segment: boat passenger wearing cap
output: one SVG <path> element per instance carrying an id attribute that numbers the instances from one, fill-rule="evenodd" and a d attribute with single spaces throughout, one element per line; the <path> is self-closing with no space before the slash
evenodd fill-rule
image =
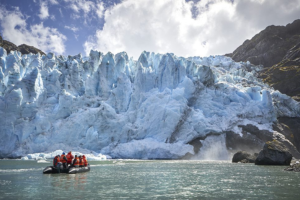
<path id="1" fill-rule="evenodd" d="M 61 156 L 60 157 L 60 162 L 62 162 L 64 168 L 66 169 L 67 167 L 67 159 L 64 152 L 63 152 Z"/>

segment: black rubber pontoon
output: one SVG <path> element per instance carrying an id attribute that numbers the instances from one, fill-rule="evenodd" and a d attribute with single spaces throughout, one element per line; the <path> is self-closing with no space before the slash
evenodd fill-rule
<path id="1" fill-rule="evenodd" d="M 63 173 L 68 173 L 69 169 L 70 168 L 63 169 L 65 168 L 60 168 L 60 170 L 57 170 L 59 169 L 52 166 L 47 166 L 49 167 L 46 167 L 43 171 L 44 174 L 48 174 Z"/>
<path id="2" fill-rule="evenodd" d="M 90 171 L 90 165 L 89 165 L 85 167 L 77 167 L 79 168 L 73 167 L 69 168 L 68 174 L 74 174 L 79 173 L 86 172 Z"/>
<path id="3" fill-rule="evenodd" d="M 50 166 L 46 167 L 43 171 L 43 174 L 49 174 L 64 173 L 73 174 L 86 172 L 90 171 L 90 165 L 86 166 L 88 167 L 77 167 L 79 168 L 74 167 L 70 167 L 65 169 L 61 166 L 60 171 L 56 168 L 52 166 Z"/>

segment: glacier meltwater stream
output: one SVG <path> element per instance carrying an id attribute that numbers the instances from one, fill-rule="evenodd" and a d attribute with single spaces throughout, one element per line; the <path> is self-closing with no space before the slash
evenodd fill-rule
<path id="1" fill-rule="evenodd" d="M 121 160 L 91 161 L 91 172 L 73 175 L 63 174 L 44 175 L 41 170 L 50 163 L 38 163 L 34 161 L 8 160 L 0 160 L 0 199 L 73 199 L 298 199 L 300 194 L 299 190 L 300 184 L 300 173 L 288 172 L 283 171 L 283 166 L 257 166 L 250 164 L 233 164 L 227 161 L 174 161 L 170 160 L 164 161 Z"/>

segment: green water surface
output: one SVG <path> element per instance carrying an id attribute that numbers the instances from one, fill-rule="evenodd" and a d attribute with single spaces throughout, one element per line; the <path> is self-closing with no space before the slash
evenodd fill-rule
<path id="1" fill-rule="evenodd" d="M 283 171 L 284 166 L 256 166 L 253 164 L 233 164 L 228 161 L 150 161 L 128 160 L 114 160 L 94 162 L 90 162 L 92 171 L 84 173 L 72 175 L 64 174 L 42 174 L 42 170 L 52 163 L 37 163 L 37 161 L 5 160 L 0 160 L 0 199 L 93 199 L 300 199 L 300 173 Z"/>

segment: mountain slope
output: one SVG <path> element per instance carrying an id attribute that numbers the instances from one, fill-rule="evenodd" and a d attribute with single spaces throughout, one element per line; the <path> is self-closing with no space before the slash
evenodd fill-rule
<path id="1" fill-rule="evenodd" d="M 263 80 L 266 83 L 283 93 L 293 97 L 296 100 L 300 100 L 300 69 L 300 55 L 299 51 L 300 41 L 300 20 L 295 20 L 294 22 L 285 26 L 270 26 L 253 37 L 251 40 L 247 40 L 231 54 L 226 54 L 236 61 L 249 61 L 253 64 L 258 65 L 262 65 L 265 69 L 260 72 L 260 76 Z"/>
<path id="2" fill-rule="evenodd" d="M 35 54 L 40 53 L 41 55 L 45 55 L 46 54 L 42 51 L 32 46 L 27 46 L 29 45 L 24 44 L 17 46 L 11 42 L 4 40 L 0 35 L 0 47 L 2 47 L 8 52 L 6 53 L 10 53 L 10 51 L 18 51 L 22 53 L 23 54 L 27 54 L 31 53 Z"/>
<path id="3" fill-rule="evenodd" d="M 288 51 L 284 58 L 277 64 L 263 71 L 260 75 L 261 78 L 263 78 L 264 82 L 268 83 L 269 85 L 282 92 L 288 95 L 293 97 L 294 99 L 299 101 L 300 99 L 300 43 L 296 45 Z"/>
<path id="4" fill-rule="evenodd" d="M 289 49 L 290 49 L 295 45 L 300 42 L 300 19 L 294 21 L 294 22 L 285 26 L 268 26 L 267 28 L 256 35 L 250 40 L 247 40 L 240 46 L 231 54 L 226 55 L 232 57 L 236 62 L 243 61 L 245 62 L 248 61 L 255 65 L 262 65 L 267 68 L 272 66 L 280 62 L 284 57 Z"/>

